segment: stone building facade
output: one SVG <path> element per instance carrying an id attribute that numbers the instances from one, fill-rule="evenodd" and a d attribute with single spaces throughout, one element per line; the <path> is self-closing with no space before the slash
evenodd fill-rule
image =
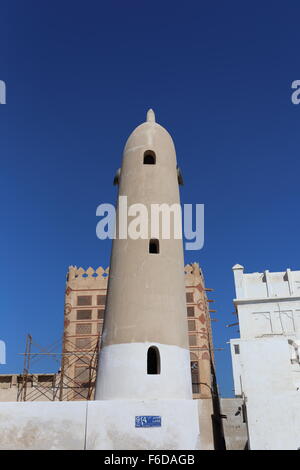
<path id="1" fill-rule="evenodd" d="M 78 400 L 86 398 L 93 399 L 94 395 L 94 384 L 96 377 L 96 353 L 100 345 L 103 323 L 109 272 L 109 268 L 104 269 L 100 266 L 95 270 L 91 267 L 86 270 L 70 265 L 67 277 L 65 299 L 63 356 L 62 367 L 62 372 L 65 377 L 65 390 L 63 400 Z M 205 286 L 203 274 L 197 262 L 184 266 L 186 295 L 187 315 L 193 394 L 193 398 L 211 398 L 212 380 L 214 361 L 211 325 L 209 307 L 209 301 L 206 294 L 208 290 Z"/>

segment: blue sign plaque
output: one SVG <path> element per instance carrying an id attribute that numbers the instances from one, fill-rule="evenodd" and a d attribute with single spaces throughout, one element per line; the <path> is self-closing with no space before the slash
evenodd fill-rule
<path id="1" fill-rule="evenodd" d="M 136 416 L 135 419 L 135 427 L 161 427 L 161 416 Z"/>

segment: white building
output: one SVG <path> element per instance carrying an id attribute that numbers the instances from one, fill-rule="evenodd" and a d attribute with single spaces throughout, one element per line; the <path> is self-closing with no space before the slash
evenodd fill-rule
<path id="1" fill-rule="evenodd" d="M 267 270 L 262 273 L 245 274 L 242 266 L 236 264 L 233 268 L 236 294 L 234 302 L 238 316 L 240 332 L 240 339 L 231 339 L 231 348 L 235 393 L 239 397 L 243 397 L 247 419 L 249 442 L 249 449 L 279 449 L 290 450 L 300 448 L 300 362 L 299 358 L 300 342 L 300 271 L 293 271 L 288 269 L 284 272 L 271 273 Z"/>

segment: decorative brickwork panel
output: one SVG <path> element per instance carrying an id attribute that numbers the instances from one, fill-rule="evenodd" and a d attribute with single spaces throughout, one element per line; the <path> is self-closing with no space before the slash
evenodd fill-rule
<path id="1" fill-rule="evenodd" d="M 190 306 L 188 306 L 187 309 L 187 316 L 190 317 L 194 317 L 195 315 L 195 311 L 194 307 Z"/>
<path id="2" fill-rule="evenodd" d="M 76 367 L 75 370 L 75 381 L 78 382 L 85 383 L 89 381 L 90 376 L 90 372 L 89 367 Z"/>
<path id="3" fill-rule="evenodd" d="M 91 339 L 89 338 L 77 338 L 76 341 L 76 348 L 80 350 L 83 349 L 90 349 L 91 347 Z"/>
<path id="4" fill-rule="evenodd" d="M 78 296 L 77 299 L 77 305 L 79 306 L 92 305 L 92 296 Z"/>
<path id="5" fill-rule="evenodd" d="M 77 310 L 77 320 L 82 320 L 91 319 L 92 317 L 92 310 Z"/>
<path id="6" fill-rule="evenodd" d="M 188 330 L 191 331 L 195 331 L 196 329 L 196 325 L 195 320 L 188 320 Z"/>
<path id="7" fill-rule="evenodd" d="M 106 300 L 106 295 L 97 295 L 97 305 L 101 305 L 105 306 Z"/>
<path id="8" fill-rule="evenodd" d="M 200 383 L 199 372 L 199 368 L 198 361 L 191 361 L 191 367 L 192 385 L 192 389 L 193 393 L 198 393 L 200 392 L 199 381 Z"/>
<path id="9" fill-rule="evenodd" d="M 76 334 L 91 334 L 92 330 L 92 324 L 90 323 L 80 323 L 76 325 Z"/>
<path id="10" fill-rule="evenodd" d="M 98 319 L 103 319 L 104 317 L 104 309 L 98 309 Z"/>
<path id="11" fill-rule="evenodd" d="M 90 357 L 88 356 L 84 357 L 80 357 L 80 358 L 76 360 L 76 366 L 79 365 L 84 365 L 88 366 L 90 363 Z"/>

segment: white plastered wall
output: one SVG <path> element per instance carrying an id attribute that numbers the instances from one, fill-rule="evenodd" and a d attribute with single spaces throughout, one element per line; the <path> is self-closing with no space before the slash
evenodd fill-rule
<path id="1" fill-rule="evenodd" d="M 200 434 L 199 413 L 201 422 L 205 410 L 206 419 L 211 419 L 210 411 L 207 407 L 207 403 L 199 404 L 200 400 L 107 400 L 103 401 L 61 402 L 0 402 L 0 450 L 69 450 L 92 449 L 119 450 L 135 449 L 152 450 L 180 450 L 185 449 L 189 450 L 208 449 L 212 440 L 204 433 L 201 441 Z M 143 428 L 135 428 L 135 416 L 146 416 L 150 415 L 161 416 L 161 427 Z M 203 426 L 207 424 L 202 422 Z"/>
<path id="2" fill-rule="evenodd" d="M 98 374 L 96 392 L 96 399 L 124 399 L 188 399 L 191 395 L 191 384 L 190 371 L 186 366 L 189 361 L 189 350 L 180 347 L 156 343 L 131 343 L 129 344 L 122 344 L 110 345 L 103 348 L 101 352 L 101 364 Z M 159 352 L 161 369 L 159 374 L 147 374 L 147 353 L 150 346 L 155 346 Z M 180 370 L 180 375 L 176 372 Z M 129 361 L 130 367 L 127 366 Z"/>

